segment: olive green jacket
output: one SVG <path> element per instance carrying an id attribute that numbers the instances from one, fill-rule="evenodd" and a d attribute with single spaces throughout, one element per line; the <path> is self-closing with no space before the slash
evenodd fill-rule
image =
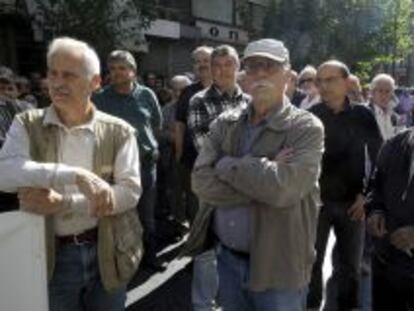
<path id="1" fill-rule="evenodd" d="M 323 126 L 319 120 L 310 113 L 292 106 L 286 99 L 282 106 L 268 117 L 267 122 L 252 144 L 252 153 L 248 156 L 240 157 L 239 142 L 248 118 L 248 108 L 243 110 L 238 109 L 222 114 L 211 126 L 210 133 L 203 146 L 195 164 L 192 175 L 192 187 L 201 202 L 199 211 L 194 222 L 184 254 L 197 255 L 210 246 L 211 220 L 215 209 L 230 206 L 250 206 L 253 210 L 251 219 L 250 264 L 250 275 L 249 286 L 252 290 L 281 289 L 285 288 L 298 289 L 308 284 L 315 255 L 314 246 L 319 208 L 320 204 L 318 180 L 320 172 L 320 163 L 324 148 L 324 137 Z M 274 160 L 279 151 L 285 148 L 293 148 L 293 157 L 286 163 L 278 162 Z M 216 164 L 223 156 L 232 157 L 231 163 L 226 171 L 217 170 Z"/>

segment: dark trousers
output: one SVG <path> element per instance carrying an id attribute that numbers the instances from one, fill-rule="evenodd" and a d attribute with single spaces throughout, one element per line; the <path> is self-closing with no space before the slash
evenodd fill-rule
<path id="1" fill-rule="evenodd" d="M 194 219 L 198 209 L 198 200 L 194 193 L 192 192 L 191 187 L 191 169 L 188 167 L 180 163 L 178 166 L 178 187 L 176 188 L 177 194 L 177 208 L 175 212 L 175 215 L 178 221 L 183 221 L 187 218 L 191 224 Z"/>
<path id="2" fill-rule="evenodd" d="M 328 238 L 331 228 L 333 228 L 336 238 L 335 252 L 336 260 L 333 260 L 333 272 L 327 287 L 327 306 L 326 310 L 348 310 L 360 307 L 359 296 L 360 269 L 363 247 L 363 238 L 364 226 L 362 221 L 352 221 L 348 215 L 347 211 L 353 202 L 325 202 L 325 204 L 321 209 L 318 222 L 316 248 L 317 256 L 313 267 L 311 280 L 307 302 L 308 308 L 319 308 L 321 304 L 323 295 L 323 279 L 322 270 Z"/>
<path id="3" fill-rule="evenodd" d="M 143 227 L 144 231 L 143 237 L 145 249 L 145 254 L 150 257 L 155 256 L 156 241 L 155 237 L 156 233 L 155 210 L 156 194 L 157 191 L 156 186 L 156 167 L 155 163 L 147 163 L 143 162 L 145 163 L 141 163 L 141 180 L 143 191 L 137 206 L 139 217 Z"/>
<path id="4" fill-rule="evenodd" d="M 372 261 L 372 265 L 373 309 L 375 311 L 385 311 L 394 310 L 403 311 L 414 310 L 414 277 L 403 273 L 399 271 L 392 266 L 381 261 L 378 257 L 374 255 Z"/>

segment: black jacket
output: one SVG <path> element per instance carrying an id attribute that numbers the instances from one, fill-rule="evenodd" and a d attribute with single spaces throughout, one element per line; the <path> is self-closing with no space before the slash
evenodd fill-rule
<path id="1" fill-rule="evenodd" d="M 382 259 L 387 261 L 400 270 L 409 273 L 414 276 L 414 259 L 403 252 L 397 249 L 389 243 L 389 234 L 402 227 L 414 225 L 414 185 L 413 176 L 409 176 L 413 160 L 414 144 L 414 128 L 410 128 L 387 141 L 382 148 L 379 154 L 377 162 L 377 166 L 370 185 L 370 192 L 366 206 L 368 214 L 380 212 L 384 215 L 386 222 L 387 235 L 382 239 L 376 242 L 375 248 L 376 252 Z"/>
<path id="2" fill-rule="evenodd" d="M 382 140 L 379 128 L 374 116 L 368 108 L 360 104 L 350 103 L 347 98 L 345 109 L 336 115 L 326 104 L 322 103 L 316 105 L 310 108 L 310 111 L 320 118 L 325 128 L 325 151 L 322 162 L 322 171 L 320 181 L 322 201 L 347 202 L 354 201 L 358 193 L 363 193 L 372 168 L 374 167 L 375 160 L 382 143 Z"/>

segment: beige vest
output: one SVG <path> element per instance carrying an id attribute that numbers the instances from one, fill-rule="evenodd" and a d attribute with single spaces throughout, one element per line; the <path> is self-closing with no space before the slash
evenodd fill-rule
<path id="1" fill-rule="evenodd" d="M 128 283 L 135 273 L 143 254 L 142 241 L 142 228 L 135 208 L 119 214 L 101 218 L 98 222 L 98 260 L 101 277 L 105 289 L 110 292 Z M 113 183 L 113 172 L 116 155 L 133 130 L 128 124 L 118 119 L 102 113 L 97 113 L 94 127 L 95 141 L 93 161 L 93 172 L 108 182 Z M 54 163 L 58 162 L 58 126 L 44 123 L 45 110 L 30 110 L 16 116 L 24 125 L 28 133 L 30 144 L 30 154 L 33 161 L 44 162 Z M 50 281 L 53 274 L 55 262 L 55 234 L 52 216 L 46 216 L 46 239 L 48 276 Z"/>

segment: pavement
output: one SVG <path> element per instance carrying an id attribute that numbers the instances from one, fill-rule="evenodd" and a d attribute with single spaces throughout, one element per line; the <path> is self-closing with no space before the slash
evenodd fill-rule
<path id="1" fill-rule="evenodd" d="M 171 224 L 167 222 L 160 224 L 159 228 L 163 228 L 161 234 L 164 238 L 159 240 L 159 250 L 156 256 L 167 264 L 167 269 L 162 272 L 156 272 L 145 266 L 140 267 L 137 273 L 130 283 L 128 287 L 126 306 L 126 311 L 168 311 L 192 311 L 191 300 L 192 261 L 189 257 L 177 258 L 180 251 L 188 236 L 186 235 L 178 240 Z"/>
<path id="2" fill-rule="evenodd" d="M 140 268 L 128 287 L 126 307 L 126 311 L 192 311 L 191 296 L 192 261 L 189 257 L 177 258 L 177 257 L 185 241 L 188 236 L 186 235 L 181 239 L 177 241 L 174 236 L 173 229 L 169 223 L 163 223 L 161 227 L 163 228 L 164 240 L 161 241 L 159 251 L 156 255 L 168 264 L 167 269 L 163 272 L 157 272 L 145 267 Z M 325 260 L 323 268 L 324 280 L 325 284 L 332 271 L 331 260 L 331 253 L 335 239 L 332 233 L 331 234 L 328 243 Z"/>

